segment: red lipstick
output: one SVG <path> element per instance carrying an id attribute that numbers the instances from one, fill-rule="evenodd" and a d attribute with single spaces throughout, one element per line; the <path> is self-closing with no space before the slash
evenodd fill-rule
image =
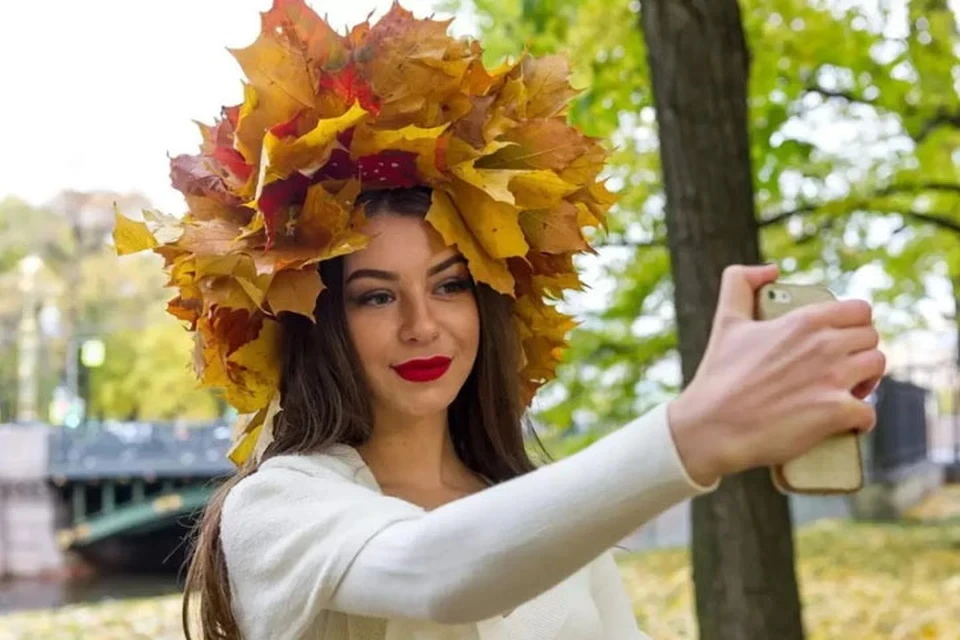
<path id="1" fill-rule="evenodd" d="M 438 379 L 446 372 L 449 367 L 451 362 L 451 358 L 444 356 L 434 356 L 434 357 L 419 359 L 412 359 L 392 367 L 403 379 L 413 382 L 429 382 Z"/>

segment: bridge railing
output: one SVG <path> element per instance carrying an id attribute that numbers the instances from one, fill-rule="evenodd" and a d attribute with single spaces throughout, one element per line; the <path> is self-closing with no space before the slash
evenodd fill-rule
<path id="1" fill-rule="evenodd" d="M 186 426 L 181 423 L 153 423 L 118 422 L 73 429 L 51 429 L 48 472 L 51 477 L 70 480 L 127 477 L 211 477 L 229 474 L 234 468 L 226 456 L 230 443 L 230 427 L 222 423 Z"/>

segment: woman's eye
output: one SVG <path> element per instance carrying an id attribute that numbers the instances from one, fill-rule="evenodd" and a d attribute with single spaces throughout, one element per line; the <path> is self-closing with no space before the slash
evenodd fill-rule
<path id="1" fill-rule="evenodd" d="M 462 278 L 460 279 L 450 280 L 443 283 L 438 287 L 441 294 L 449 295 L 463 292 L 472 289 L 472 282 L 468 279 Z"/>
<path id="2" fill-rule="evenodd" d="M 357 300 L 358 304 L 365 306 L 382 306 L 392 301 L 392 295 L 386 292 L 376 292 L 360 296 Z"/>

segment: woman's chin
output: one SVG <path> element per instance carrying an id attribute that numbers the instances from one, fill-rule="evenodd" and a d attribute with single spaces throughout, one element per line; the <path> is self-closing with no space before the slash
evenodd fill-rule
<path id="1" fill-rule="evenodd" d="M 406 389 L 398 390 L 389 403 L 397 412 L 414 417 L 425 417 L 446 411 L 455 399 L 458 390 L 449 384 L 423 383 L 405 385 Z"/>

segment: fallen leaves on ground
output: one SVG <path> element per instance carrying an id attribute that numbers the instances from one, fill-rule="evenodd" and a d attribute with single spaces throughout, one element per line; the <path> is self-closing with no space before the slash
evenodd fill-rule
<path id="1" fill-rule="evenodd" d="M 144 599 L 106 602 L 97 604 L 69 606 L 53 610 L 26 612 L 0 617 L 0 640 L 181 640 L 183 636 L 180 625 L 180 595 Z"/>
<path id="2" fill-rule="evenodd" d="M 895 523 L 870 523 L 830 520 L 820 521 L 800 530 L 797 535 L 798 568 L 807 640 L 914 640 L 929 639 L 956 640 L 960 635 L 960 518 L 960 487 L 948 487 L 910 513 L 911 519 Z M 642 628 L 655 640 L 691 640 L 697 637 L 693 606 L 690 559 L 687 549 L 673 549 L 624 555 L 619 561 Z"/>

